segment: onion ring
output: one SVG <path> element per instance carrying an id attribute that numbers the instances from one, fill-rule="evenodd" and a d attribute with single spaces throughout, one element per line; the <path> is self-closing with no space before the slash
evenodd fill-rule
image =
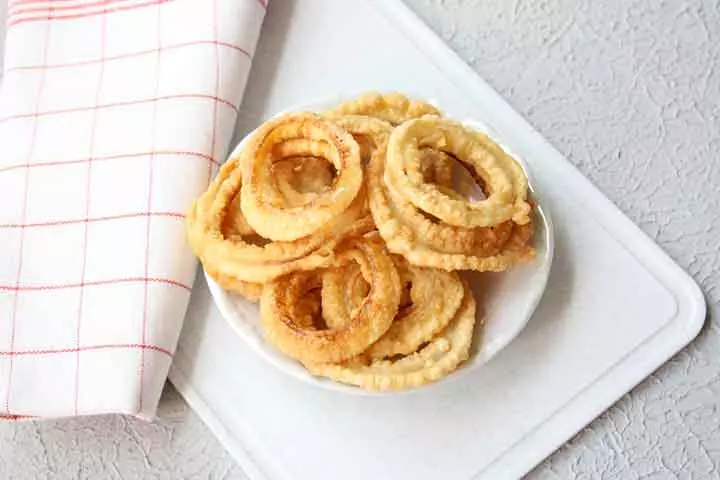
<path id="1" fill-rule="evenodd" d="M 532 221 L 521 226 L 511 222 L 512 229 L 500 252 L 486 255 L 482 248 L 461 253 L 448 252 L 439 248 L 442 239 L 434 228 L 441 228 L 427 219 L 422 220 L 421 215 L 407 219 L 407 206 L 409 202 L 402 203 L 403 199 L 390 193 L 384 182 L 384 158 L 381 153 L 372 158 L 366 172 L 369 197 L 369 204 L 372 215 L 379 232 L 387 244 L 389 251 L 403 256 L 413 265 L 439 268 L 447 271 L 456 270 L 501 271 L 520 261 L 532 258 L 535 252 L 528 242 L 533 232 Z"/>
<path id="2" fill-rule="evenodd" d="M 411 99 L 399 93 L 393 92 L 384 95 L 376 92 L 372 92 L 361 95 L 357 98 L 344 102 L 332 110 L 325 112 L 327 116 L 342 115 L 364 115 L 378 118 L 394 125 L 398 125 L 409 119 L 419 117 L 430 114 L 435 115 L 440 115 L 440 111 L 435 107 L 425 102 Z"/>
<path id="3" fill-rule="evenodd" d="M 387 332 L 376 342 L 370 347 L 366 353 L 371 359 L 390 357 L 396 355 L 406 355 L 416 351 L 423 344 L 429 341 L 453 319 L 460 306 L 464 296 L 463 284 L 457 273 L 411 266 L 407 266 L 403 270 L 410 283 L 411 304 L 400 312 Z"/>
<path id="4" fill-rule="evenodd" d="M 396 193 L 390 186 L 396 177 L 385 169 L 384 177 L 386 188 L 386 194 L 393 204 L 404 223 L 410 224 L 417 233 L 417 237 L 430 247 L 443 253 L 462 254 L 471 254 L 484 257 L 498 254 L 509 239 L 513 226 L 513 221 L 506 221 L 496 226 L 468 228 L 458 227 L 438 221 L 433 221 L 406 198 Z M 442 160 L 443 156 L 433 156 L 434 160 Z M 449 169 L 452 177 L 452 163 Z M 448 168 L 442 164 L 441 169 Z M 440 174 L 446 176 L 446 171 Z M 456 194 L 452 190 L 450 194 Z M 445 188 L 444 184 L 439 186 Z"/>
<path id="5" fill-rule="evenodd" d="M 397 311 L 400 297 L 400 281 L 394 264 L 382 241 L 376 235 L 350 239 L 346 246 L 352 250 L 354 255 L 361 257 L 371 267 L 370 289 L 360 308 L 340 328 L 321 330 L 302 326 L 300 322 L 305 322 L 303 315 L 295 311 L 296 302 L 312 289 L 320 286 L 321 276 L 314 272 L 299 272 L 279 278 L 265 286 L 260 302 L 260 317 L 268 340 L 282 352 L 303 362 L 337 362 L 357 356 L 380 337 L 390 326 Z"/>
<path id="6" fill-rule="evenodd" d="M 397 390 L 416 387 L 439 380 L 455 370 L 468 358 L 473 338 L 473 333 L 476 321 L 476 303 L 471 291 L 464 282 L 464 294 L 462 303 L 455 316 L 447 327 L 435 338 L 419 351 L 398 360 L 376 360 L 366 364 L 366 360 L 363 356 L 343 363 L 305 363 L 306 367 L 312 374 L 329 378 L 339 382 L 358 386 L 365 389 L 380 391 Z"/>
<path id="7" fill-rule="evenodd" d="M 454 272 L 410 266 L 401 257 L 395 256 L 394 260 L 403 285 L 409 284 L 409 300 L 401 298 L 399 311 L 388 331 L 373 344 L 363 355 L 371 359 L 379 359 L 399 355 L 406 355 L 416 351 L 421 345 L 429 341 L 453 319 L 465 294 L 461 278 Z M 321 296 L 323 317 L 330 328 L 339 328 L 358 306 L 366 294 L 367 285 L 357 264 L 352 264 L 342 269 L 330 269 L 323 274 Z"/>
<path id="8" fill-rule="evenodd" d="M 242 176 L 241 209 L 249 225 L 261 236 L 275 241 L 292 241 L 311 235 L 346 210 L 357 196 L 363 183 L 363 172 L 361 167 L 359 146 L 352 136 L 343 129 L 315 114 L 303 113 L 283 116 L 267 122 L 252 134 L 245 149 L 241 152 Z M 279 143 L 299 138 L 328 143 L 328 161 L 333 164 L 338 174 L 331 190 L 319 195 L 306 205 L 292 206 L 283 201 L 273 180 L 273 150 Z"/>
<path id="9" fill-rule="evenodd" d="M 479 227 L 492 226 L 508 220 L 521 224 L 529 222 L 530 206 L 526 200 L 527 192 L 527 179 L 520 165 L 485 135 L 454 121 L 434 116 L 424 116 L 404 123 L 394 130 L 388 142 L 387 156 L 386 181 L 398 194 L 407 198 L 417 207 L 451 225 L 463 227 Z M 429 147 L 450 153 L 473 170 L 485 183 L 489 191 L 486 199 L 476 202 L 450 197 L 435 186 L 424 183 L 420 158 L 420 148 Z M 388 173 L 393 175 L 392 184 L 388 178 Z"/>
<path id="10" fill-rule="evenodd" d="M 344 237 L 362 234 L 374 229 L 371 219 L 363 217 L 366 201 L 364 188 L 348 208 L 314 234 L 291 242 L 270 242 L 264 245 L 257 245 L 250 242 L 257 236 L 245 222 L 241 208 L 236 207 L 239 194 L 242 189 L 242 176 L 237 159 L 231 159 L 222 166 L 218 174 L 205 193 L 194 202 L 187 216 L 186 229 L 190 246 L 206 268 L 215 272 L 218 277 L 223 276 L 246 282 L 263 283 L 296 270 L 309 270 L 331 266 L 334 261 L 334 248 Z"/>

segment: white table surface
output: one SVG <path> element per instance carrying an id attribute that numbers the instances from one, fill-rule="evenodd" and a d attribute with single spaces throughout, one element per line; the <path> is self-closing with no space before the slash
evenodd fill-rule
<path id="1" fill-rule="evenodd" d="M 409 5 L 545 136 L 700 283 L 708 298 L 711 319 L 697 340 L 536 469 L 529 478 L 546 479 L 587 478 L 618 479 L 695 479 L 720 477 L 720 330 L 716 317 L 720 291 L 720 4 L 717 0 L 624 0 L 406 0 Z M 244 479 L 242 472 L 173 389 L 169 386 L 161 403 L 158 422 L 151 424 L 116 416 L 56 421 L 0 424 L 0 478 L 191 478 Z M 5 0 L 0 0 L 0 14 L 4 16 Z"/>

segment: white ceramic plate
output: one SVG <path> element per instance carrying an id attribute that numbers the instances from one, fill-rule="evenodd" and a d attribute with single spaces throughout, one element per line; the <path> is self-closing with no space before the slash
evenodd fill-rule
<path id="1" fill-rule="evenodd" d="M 404 394 L 440 387 L 448 381 L 480 367 L 508 345 L 524 328 L 540 301 L 548 279 L 552 261 L 554 241 L 552 223 L 547 209 L 543 207 L 542 195 L 533 188 L 531 173 L 522 159 L 515 155 L 527 173 L 532 197 L 537 203 L 535 216 L 536 230 L 534 238 L 537 255 L 535 260 L 501 273 L 476 273 L 469 275 L 472 287 L 478 300 L 478 320 L 484 314 L 485 328 L 476 328 L 473 346 L 470 357 L 464 366 L 441 380 L 418 388 L 393 392 L 372 392 L 326 379 L 313 376 L 295 360 L 283 354 L 267 342 L 259 318 L 258 305 L 224 290 L 205 271 L 205 276 L 212 296 L 221 313 L 241 339 L 255 352 L 279 369 L 297 379 L 316 386 L 340 392 L 372 396 L 380 396 Z M 333 98 L 314 101 L 285 111 L 324 111 L 345 98 Z M 461 121 L 496 138 L 482 122 L 473 119 Z M 237 144 L 230 157 L 235 156 L 243 147 L 245 138 Z M 445 116 L 452 118 L 452 113 L 439 106 Z M 502 147 L 512 154 L 512 148 L 501 143 Z"/>

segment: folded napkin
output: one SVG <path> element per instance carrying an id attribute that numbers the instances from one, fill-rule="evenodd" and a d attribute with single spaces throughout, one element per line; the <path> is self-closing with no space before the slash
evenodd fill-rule
<path id="1" fill-rule="evenodd" d="M 193 199 L 202 192 L 227 151 L 266 7 L 265 0 L 11 0 L 8 7 L 6 48 L 0 98 L 0 336 L 0 413 L 4 418 L 51 417 L 120 412 L 153 419 L 179 334 L 197 265 L 184 236 L 184 215 Z"/>

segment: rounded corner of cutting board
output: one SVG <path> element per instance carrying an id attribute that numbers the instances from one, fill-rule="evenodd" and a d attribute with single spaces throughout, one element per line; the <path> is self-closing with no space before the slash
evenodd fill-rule
<path id="1" fill-rule="evenodd" d="M 688 320 L 684 323 L 684 331 L 686 335 L 684 338 L 683 347 L 692 342 L 702 331 L 707 319 L 708 313 L 708 303 L 706 295 L 700 286 L 687 272 L 684 284 L 685 289 L 684 304 L 681 304 L 678 310 L 678 318 L 682 315 Z"/>

